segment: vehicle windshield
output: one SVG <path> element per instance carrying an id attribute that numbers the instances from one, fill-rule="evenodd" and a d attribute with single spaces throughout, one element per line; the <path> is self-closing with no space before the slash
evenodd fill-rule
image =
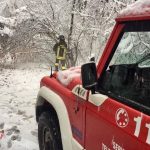
<path id="1" fill-rule="evenodd" d="M 133 64 L 137 63 L 142 67 L 150 66 L 150 32 L 125 32 L 119 44 L 115 54 L 111 62 L 111 64 Z M 144 63 L 142 62 L 147 61 Z"/>

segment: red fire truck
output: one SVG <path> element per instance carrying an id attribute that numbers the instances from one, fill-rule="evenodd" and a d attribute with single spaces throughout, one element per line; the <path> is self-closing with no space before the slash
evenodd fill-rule
<path id="1" fill-rule="evenodd" d="M 74 67 L 64 71 L 60 71 L 50 76 L 44 77 L 41 81 L 41 87 L 38 95 L 36 109 L 36 119 L 38 123 L 38 135 L 40 150 L 150 150 L 150 0 L 141 0 L 127 8 L 116 18 L 116 24 L 113 30 L 102 55 L 97 65 L 94 62 L 90 62 L 79 67 Z"/>

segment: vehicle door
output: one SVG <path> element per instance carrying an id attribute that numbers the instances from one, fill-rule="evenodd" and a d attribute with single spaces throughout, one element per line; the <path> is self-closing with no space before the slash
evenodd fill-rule
<path id="1" fill-rule="evenodd" d="M 150 23 L 150 21 L 141 21 L 137 22 L 129 22 L 125 24 L 122 30 L 117 37 L 115 43 L 112 47 L 110 52 L 110 46 L 106 49 L 105 54 L 101 60 L 102 64 L 104 64 L 103 68 L 97 69 L 101 70 L 97 85 L 95 94 L 90 94 L 87 102 L 86 119 L 85 149 L 89 150 L 149 150 L 150 148 L 150 26 L 146 25 Z M 104 59 L 108 59 L 104 63 L 102 62 Z"/>
<path id="2" fill-rule="evenodd" d="M 72 131 L 73 139 L 73 146 L 77 148 L 74 149 L 79 149 L 80 146 L 84 147 L 84 143 L 85 127 L 85 115 L 86 105 L 85 105 L 87 98 L 87 89 L 86 91 L 83 87 L 82 89 L 82 85 L 78 84 L 77 85 L 76 84 L 70 92 L 69 90 L 69 94 L 65 95 L 65 97 L 67 108 L 70 120 L 71 127 Z"/>

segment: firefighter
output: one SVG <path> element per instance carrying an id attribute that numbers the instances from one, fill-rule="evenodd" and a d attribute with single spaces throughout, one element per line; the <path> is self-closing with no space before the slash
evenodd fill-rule
<path id="1" fill-rule="evenodd" d="M 65 37 L 62 35 L 60 35 L 58 39 L 59 39 L 59 42 L 54 45 L 53 50 L 54 51 L 56 55 L 55 70 L 56 71 L 58 71 L 59 65 L 61 65 L 61 69 L 64 70 L 66 69 L 66 57 L 67 49 L 67 45 L 65 41 Z"/>

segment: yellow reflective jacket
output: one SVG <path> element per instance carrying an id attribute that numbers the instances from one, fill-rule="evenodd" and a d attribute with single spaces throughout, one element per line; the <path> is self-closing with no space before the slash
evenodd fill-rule
<path id="1" fill-rule="evenodd" d="M 56 43 L 54 46 L 53 50 L 54 50 L 56 55 L 56 59 L 63 60 L 67 59 L 66 58 L 67 49 L 67 45 L 64 41 L 63 43 Z"/>

